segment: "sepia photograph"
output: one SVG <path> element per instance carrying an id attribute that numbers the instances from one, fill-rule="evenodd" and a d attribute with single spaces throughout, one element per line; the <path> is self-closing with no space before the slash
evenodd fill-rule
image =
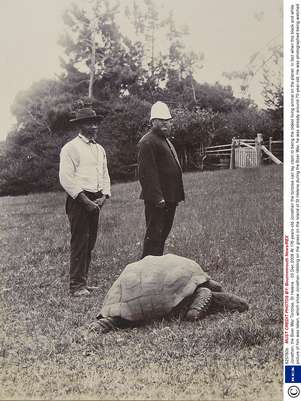
<path id="1" fill-rule="evenodd" d="M 233 0 L 214 2 L 197 0 L 0 0 L 0 256 L 1 285 L 0 290 L 0 400 L 244 400 L 281 401 L 283 394 L 283 164 L 283 14 L 285 3 L 280 0 Z"/>

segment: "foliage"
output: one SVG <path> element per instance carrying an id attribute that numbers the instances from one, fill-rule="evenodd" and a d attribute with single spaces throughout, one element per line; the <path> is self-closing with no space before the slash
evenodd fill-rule
<path id="1" fill-rule="evenodd" d="M 118 177 L 119 180 L 126 180 L 135 176 L 135 167 L 137 151 L 137 144 L 143 133 L 145 133 L 149 124 L 149 111 L 151 106 L 147 101 L 142 101 L 135 96 L 128 96 L 116 100 L 113 104 L 110 104 L 110 111 L 100 125 L 99 134 L 99 140 L 103 145 L 107 151 L 109 163 L 109 170 L 112 177 Z"/>
<path id="2" fill-rule="evenodd" d="M 230 112 L 234 110 L 242 110 L 248 108 L 252 103 L 251 101 L 246 99 L 236 98 L 233 94 L 232 88 L 229 86 L 224 86 L 218 83 L 211 85 L 206 83 L 200 84 L 193 79 L 193 88 L 192 90 L 191 76 L 181 80 L 174 78 L 170 81 L 169 81 L 166 87 L 165 96 L 171 102 L 180 105 L 184 105 L 191 109 L 196 107 L 202 109 L 209 109 L 216 112 Z"/>
<path id="3" fill-rule="evenodd" d="M 234 97 L 232 87 L 219 84 L 199 83 L 194 77 L 195 71 L 202 68 L 205 56 L 189 51 L 185 45 L 185 39 L 189 33 L 187 28 L 176 26 L 172 12 L 165 16 L 158 11 L 153 0 L 134 1 L 132 7 L 128 7 L 126 16 L 135 33 L 134 37 L 126 36 L 117 18 L 122 11 L 121 3 L 107 0 L 92 0 L 83 8 L 73 5 L 65 11 L 64 19 L 66 30 L 59 40 L 66 53 L 61 61 L 64 72 L 55 79 L 41 80 L 17 95 L 12 106 L 12 112 L 18 122 L 9 134 L 1 157 L 0 186 L 0 195 L 14 195 L 33 192 L 59 189 L 58 175 L 59 153 L 63 144 L 77 134 L 68 123 L 77 107 L 93 107 L 103 118 L 99 130 L 98 140 L 106 149 L 112 181 L 133 179 L 135 175 L 136 145 L 141 135 L 146 132 L 151 104 L 160 99 L 170 106 L 173 116 L 173 140 L 178 152 L 184 170 L 197 168 L 197 164 L 193 160 L 205 146 L 230 142 L 233 136 L 254 137 L 260 131 L 267 137 L 281 138 L 282 132 L 282 116 L 283 98 L 281 86 L 274 86 L 275 80 L 266 71 L 264 85 L 267 107 L 266 111 L 258 110 L 250 99 Z M 275 50 L 273 54 L 276 63 L 280 56 Z M 166 46 L 160 47 L 163 38 Z"/>
<path id="4" fill-rule="evenodd" d="M 193 148 L 201 144 L 205 146 L 210 146 L 217 133 L 223 128 L 226 122 L 223 113 L 215 112 L 209 109 L 201 109 L 197 107 L 192 110 L 183 107 L 179 107 L 173 110 L 173 133 L 175 145 L 178 148 L 184 145 L 188 145 Z"/>
<path id="5" fill-rule="evenodd" d="M 227 115 L 227 124 L 229 132 L 231 132 L 231 137 L 245 138 L 249 138 L 254 139 L 258 133 L 263 133 L 263 140 L 268 140 L 269 137 L 272 136 L 271 129 L 272 125 L 272 121 L 270 115 L 264 110 L 259 110 L 255 106 L 247 109 L 239 111 L 233 111 Z M 228 136 L 229 141 L 230 140 L 230 136 Z"/>
<path id="6" fill-rule="evenodd" d="M 61 82 L 52 80 L 44 80 L 34 84 L 29 90 L 21 92 L 16 98 L 12 108 L 17 120 L 16 128 L 9 133 L 6 142 L 4 157 L 5 166 L 1 171 L 1 183 L 0 194 L 5 195 L 13 195 L 58 189 L 57 177 L 59 158 L 59 150 L 68 136 L 68 123 L 73 95 L 65 91 Z M 61 131 L 65 132 L 64 136 L 58 135 Z"/>

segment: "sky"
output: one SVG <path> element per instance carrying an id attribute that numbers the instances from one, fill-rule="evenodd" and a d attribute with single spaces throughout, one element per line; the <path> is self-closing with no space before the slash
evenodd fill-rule
<path id="1" fill-rule="evenodd" d="M 222 73 L 240 70 L 245 68 L 251 56 L 258 51 L 263 55 L 267 52 L 270 45 L 282 42 L 282 0 L 163 0 L 155 0 L 158 6 L 158 10 L 163 14 L 169 9 L 173 9 L 175 20 L 178 25 L 187 25 L 190 33 L 187 39 L 187 48 L 204 54 L 203 67 L 196 75 L 199 82 L 231 84 L 239 97 L 238 84 L 227 80 Z M 60 34 L 64 32 L 64 24 L 62 20 L 62 12 L 74 2 L 85 7 L 88 0 L 0 0 L 0 122 L 0 141 L 5 140 L 7 133 L 16 121 L 10 111 L 11 106 L 15 97 L 19 91 L 28 89 L 32 83 L 45 78 L 53 78 L 61 72 L 59 57 L 63 55 L 63 50 L 57 43 Z M 260 73 L 252 79 L 250 89 L 252 97 L 259 106 L 263 106 L 263 99 L 261 94 Z M 121 0 L 122 3 L 131 0 Z"/>

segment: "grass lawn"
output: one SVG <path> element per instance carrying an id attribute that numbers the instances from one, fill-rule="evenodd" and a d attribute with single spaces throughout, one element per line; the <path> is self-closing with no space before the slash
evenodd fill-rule
<path id="1" fill-rule="evenodd" d="M 242 314 L 215 315 L 198 322 L 158 321 L 140 328 L 109 333 L 103 336 L 85 336 L 87 326 L 99 312 L 104 295 L 126 265 L 140 257 L 144 230 L 143 202 L 138 199 L 139 187 L 138 182 L 114 185 L 111 198 L 101 212 L 101 223 L 90 272 L 91 284 L 100 285 L 101 289 L 89 299 L 71 299 L 68 293 L 69 228 L 64 209 L 65 194 L 55 193 L 0 198 L 1 215 L 0 230 L 1 262 L 1 323 L 0 354 L 1 378 L 0 399 L 9 399 L 84 399 L 223 400 L 282 400 L 282 169 L 276 165 L 260 169 L 232 170 L 184 174 L 186 201 L 178 207 L 173 228 L 164 251 L 187 257 L 196 261 L 216 280 L 221 282 L 226 289 L 246 298 L 250 305 L 250 311 Z"/>

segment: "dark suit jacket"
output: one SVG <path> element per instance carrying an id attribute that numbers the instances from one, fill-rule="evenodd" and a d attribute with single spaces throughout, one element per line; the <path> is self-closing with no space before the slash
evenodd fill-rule
<path id="1" fill-rule="evenodd" d="M 182 176 L 182 172 L 175 149 L 169 140 L 152 131 L 142 137 L 138 144 L 138 175 L 142 190 L 140 197 L 146 201 L 157 203 L 163 199 L 167 202 L 179 202 L 184 200 L 184 193 Z"/>

